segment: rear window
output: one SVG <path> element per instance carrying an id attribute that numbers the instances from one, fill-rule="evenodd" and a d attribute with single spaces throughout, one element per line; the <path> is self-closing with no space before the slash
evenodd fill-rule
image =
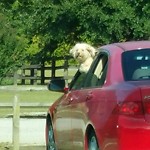
<path id="1" fill-rule="evenodd" d="M 150 80 L 150 49 L 141 49 L 139 50 L 127 51 L 122 54 L 122 61 L 123 71 L 124 77 L 126 81 L 143 80 Z"/>

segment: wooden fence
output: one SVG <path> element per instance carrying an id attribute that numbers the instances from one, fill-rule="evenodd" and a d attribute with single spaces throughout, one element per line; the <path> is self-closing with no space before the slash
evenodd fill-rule
<path id="1" fill-rule="evenodd" d="M 21 82 L 20 84 L 24 85 L 26 84 L 26 80 L 29 80 L 31 85 L 36 84 L 37 84 L 37 81 L 40 81 L 40 84 L 43 85 L 44 85 L 46 80 L 50 80 L 49 81 L 53 78 L 65 78 L 63 79 L 68 80 L 72 78 L 73 77 L 68 74 L 68 69 L 70 65 L 69 62 L 69 60 L 73 59 L 72 57 L 68 56 L 64 57 L 52 57 L 48 60 L 50 60 L 49 65 L 45 65 L 45 62 L 41 63 L 42 64 L 37 64 L 25 66 L 22 66 L 20 69 L 21 71 L 19 75 L 17 71 L 14 75 L 14 84 L 18 85 L 18 80 L 21 80 Z M 57 69 L 58 70 L 62 70 L 63 68 L 63 75 L 60 75 L 56 74 Z M 58 61 L 62 61 L 62 65 L 58 65 L 57 63 Z M 47 75 L 46 75 L 45 71 L 49 71 L 48 77 Z M 72 67 L 76 67 L 78 66 L 74 66 Z M 26 73 L 27 71 L 28 73 L 28 74 Z"/>
<path id="2" fill-rule="evenodd" d="M 19 150 L 20 146 L 20 108 L 30 108 L 47 107 L 47 108 L 51 105 L 48 103 L 20 103 L 20 102 L 17 95 L 15 95 L 14 98 L 13 104 L 11 103 L 0 103 L 0 108 L 13 108 L 13 114 L 12 118 L 13 116 L 12 122 L 13 126 L 12 130 L 13 128 L 12 139 L 13 150 Z"/>

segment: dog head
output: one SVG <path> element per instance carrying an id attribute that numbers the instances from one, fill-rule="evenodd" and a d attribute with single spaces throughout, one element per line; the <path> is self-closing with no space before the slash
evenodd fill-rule
<path id="1" fill-rule="evenodd" d="M 93 58 L 94 58 L 97 52 L 95 48 L 88 44 L 84 43 L 78 43 L 70 50 L 70 54 L 80 63 L 83 63 L 86 59 L 90 57 Z"/>

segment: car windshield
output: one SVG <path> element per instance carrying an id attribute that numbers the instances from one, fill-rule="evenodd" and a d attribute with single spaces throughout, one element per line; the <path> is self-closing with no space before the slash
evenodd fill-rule
<path id="1" fill-rule="evenodd" d="M 139 49 L 141 50 L 125 51 L 122 55 L 122 64 L 123 68 L 124 78 L 126 81 L 143 80 L 150 80 L 150 49 Z"/>

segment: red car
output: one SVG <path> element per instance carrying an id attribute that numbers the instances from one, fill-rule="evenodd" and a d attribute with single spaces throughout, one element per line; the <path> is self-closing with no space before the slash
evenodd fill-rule
<path id="1" fill-rule="evenodd" d="M 78 71 L 70 84 L 69 89 L 65 89 L 63 97 L 61 97 L 49 108 L 46 123 L 46 142 L 47 150 L 150 150 L 150 41 L 134 41 L 132 42 L 116 43 L 103 46 L 99 48 L 99 52 L 94 60 L 88 73 L 81 73 Z M 54 90 L 60 82 L 58 79 L 55 85 L 55 81 L 51 81 L 51 89 Z M 65 81 L 61 81 L 62 86 Z M 63 86 L 59 87 L 62 89 Z"/>

